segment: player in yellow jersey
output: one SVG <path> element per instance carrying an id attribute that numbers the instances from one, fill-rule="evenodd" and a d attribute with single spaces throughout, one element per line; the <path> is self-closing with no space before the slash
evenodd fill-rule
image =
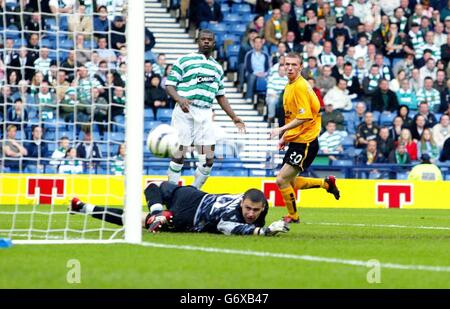
<path id="1" fill-rule="evenodd" d="M 301 56 L 296 53 L 289 53 L 285 59 L 285 67 L 289 82 L 286 86 L 283 99 L 283 103 L 285 114 L 285 126 L 273 129 L 271 133 L 271 138 L 282 136 L 279 142 L 279 148 L 283 149 L 286 144 L 290 144 L 284 158 L 282 167 L 276 179 L 278 187 L 282 195 L 288 211 L 288 216 L 284 217 L 285 222 L 290 223 L 299 223 L 299 217 L 296 205 L 295 190 L 302 189 L 319 188 L 323 188 L 333 195 L 337 200 L 341 196 L 336 185 L 336 180 L 334 176 L 329 176 L 324 179 L 310 178 L 298 176 L 298 174 L 306 170 L 311 164 L 319 151 L 318 138 L 321 128 L 320 103 L 314 91 L 306 80 L 301 76 L 302 64 Z"/>

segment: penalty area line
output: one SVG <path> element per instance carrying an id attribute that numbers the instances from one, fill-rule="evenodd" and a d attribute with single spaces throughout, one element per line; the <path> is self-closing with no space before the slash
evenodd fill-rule
<path id="1" fill-rule="evenodd" d="M 301 260 L 311 262 L 324 263 L 339 264 L 364 267 L 373 267 L 374 265 L 368 261 L 337 258 L 322 257 L 318 256 L 302 255 L 288 254 L 267 252 L 246 250 L 242 250 L 208 247 L 204 247 L 185 245 L 176 245 L 147 242 L 142 242 L 140 246 L 166 249 L 170 249 L 192 251 L 200 252 L 217 253 L 235 255 L 239 255 L 264 257 L 284 259 Z M 411 265 L 409 265 L 390 263 L 380 263 L 380 267 L 385 268 L 403 270 L 414 270 L 438 272 L 450 272 L 450 266 Z"/>

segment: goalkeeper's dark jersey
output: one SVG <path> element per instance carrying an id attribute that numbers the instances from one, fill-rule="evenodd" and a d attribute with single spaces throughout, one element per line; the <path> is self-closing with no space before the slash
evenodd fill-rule
<path id="1" fill-rule="evenodd" d="M 257 225 L 251 224 L 246 224 L 242 212 L 240 204 L 244 195 L 220 195 L 206 194 L 198 207 L 195 215 L 193 231 L 200 232 L 209 232 L 222 233 L 228 235 L 232 234 L 241 235 L 249 235 L 253 233 Z"/>

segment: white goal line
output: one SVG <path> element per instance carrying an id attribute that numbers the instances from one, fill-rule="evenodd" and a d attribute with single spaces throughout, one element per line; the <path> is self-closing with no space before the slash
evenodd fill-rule
<path id="1" fill-rule="evenodd" d="M 326 263 L 339 264 L 366 267 L 373 267 L 373 264 L 369 263 L 369 261 L 344 259 L 305 255 L 287 254 L 246 250 L 242 250 L 208 247 L 203 247 L 184 245 L 174 245 L 148 242 L 144 242 L 139 245 L 147 247 L 192 251 L 227 254 L 234 255 L 240 255 L 264 257 L 284 259 L 302 260 L 311 262 Z M 450 272 L 450 266 L 413 265 L 409 265 L 390 263 L 380 263 L 380 268 L 385 268 L 403 270 L 414 270 L 438 272 Z"/>

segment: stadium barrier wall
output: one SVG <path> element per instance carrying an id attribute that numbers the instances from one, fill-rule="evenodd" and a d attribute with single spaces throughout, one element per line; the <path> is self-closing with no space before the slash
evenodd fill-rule
<path id="1" fill-rule="evenodd" d="M 403 181 L 339 179 L 338 184 L 341 194 L 341 199 L 337 202 L 332 195 L 327 193 L 322 189 L 314 189 L 297 192 L 298 203 L 300 207 L 323 208 L 392 208 L 415 209 L 450 209 L 450 181 L 424 182 Z M 85 201 L 98 205 L 123 205 L 124 185 L 123 176 L 85 175 L 74 176 L 66 175 L 48 175 L 2 174 L 0 178 L 0 205 L 31 205 L 35 203 L 43 204 L 68 205 L 71 198 L 76 196 Z M 208 193 L 242 193 L 251 188 L 261 189 L 269 200 L 271 206 L 284 207 L 281 195 L 276 186 L 275 178 L 241 177 L 210 177 L 203 189 Z M 143 176 L 143 186 L 152 181 L 161 181 L 167 178 L 163 176 Z M 181 184 L 188 185 L 193 182 L 193 177 L 182 177 Z M 141 202 L 145 205 L 144 196 Z"/>

